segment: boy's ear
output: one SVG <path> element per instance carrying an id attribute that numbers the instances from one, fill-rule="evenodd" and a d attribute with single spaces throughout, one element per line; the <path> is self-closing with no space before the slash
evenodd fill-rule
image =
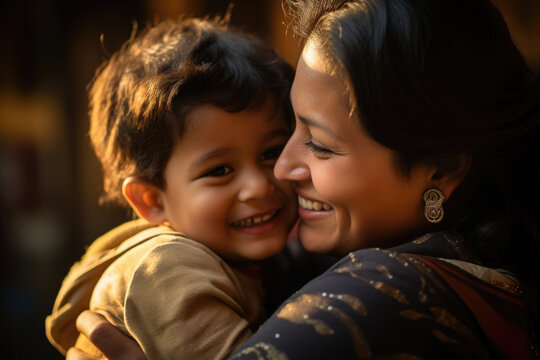
<path id="1" fill-rule="evenodd" d="M 470 169 L 472 162 L 471 156 L 462 153 L 457 159 L 447 166 L 437 168 L 432 172 L 431 181 L 434 187 L 438 189 L 444 193 L 446 200 L 449 199 L 454 191 L 464 179 Z"/>
<path id="2" fill-rule="evenodd" d="M 156 186 L 147 181 L 137 177 L 129 177 L 123 181 L 122 192 L 125 198 L 138 215 L 140 217 L 146 219 L 149 223 L 158 225 L 166 221 L 165 214 L 165 210 L 161 200 L 161 190 Z"/>

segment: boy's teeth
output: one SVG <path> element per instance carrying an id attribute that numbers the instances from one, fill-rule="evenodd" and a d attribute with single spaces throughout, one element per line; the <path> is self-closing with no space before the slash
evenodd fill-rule
<path id="1" fill-rule="evenodd" d="M 299 196 L 298 197 L 298 202 L 301 207 L 309 210 L 322 211 L 328 211 L 332 209 L 332 208 L 329 204 L 317 201 L 314 201 L 303 198 Z"/>
<path id="2" fill-rule="evenodd" d="M 274 211 L 272 212 L 259 217 L 250 218 L 246 219 L 233 223 L 234 226 L 245 227 L 256 225 L 266 222 L 273 218 L 277 212 L 278 211 Z"/>

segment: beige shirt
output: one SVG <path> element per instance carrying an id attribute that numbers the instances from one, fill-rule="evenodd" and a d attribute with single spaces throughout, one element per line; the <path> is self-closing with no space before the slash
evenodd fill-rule
<path id="1" fill-rule="evenodd" d="M 132 246 L 106 268 L 95 287 L 90 300 L 90 308 L 104 315 L 113 325 L 133 337 L 141 346 L 149 359 L 221 359 L 226 357 L 251 336 L 252 332 L 264 320 L 263 291 L 258 281 L 229 265 L 207 247 L 167 228 L 154 227 L 143 231 L 120 245 L 124 246 L 134 240 L 136 245 Z M 81 338 L 77 345 L 87 349 L 89 344 Z M 63 283 L 63 288 L 71 285 Z"/>

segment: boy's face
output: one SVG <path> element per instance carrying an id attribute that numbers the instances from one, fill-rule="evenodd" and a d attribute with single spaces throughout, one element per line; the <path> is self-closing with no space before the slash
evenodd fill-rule
<path id="1" fill-rule="evenodd" d="M 187 116 L 187 125 L 183 137 L 175 146 L 164 170 L 165 188 L 162 192 L 161 199 L 166 218 L 172 228 L 187 235 L 204 244 L 225 258 L 260 260 L 276 254 L 284 247 L 288 233 L 295 221 L 297 208 L 296 197 L 289 182 L 278 181 L 273 174 L 273 167 L 288 138 L 288 131 L 281 111 L 276 112 L 268 100 L 266 105 L 258 109 L 229 113 L 217 107 L 206 105 L 194 108 Z"/>

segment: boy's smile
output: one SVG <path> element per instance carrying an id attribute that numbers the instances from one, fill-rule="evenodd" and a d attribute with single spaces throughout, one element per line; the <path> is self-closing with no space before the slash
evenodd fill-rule
<path id="1" fill-rule="evenodd" d="M 251 227 L 264 224 L 274 219 L 276 214 L 277 214 L 277 210 L 274 210 L 262 215 L 252 216 L 235 222 L 231 225 L 238 227 Z"/>
<path id="2" fill-rule="evenodd" d="M 271 101 L 267 101 L 262 107 L 230 113 L 212 105 L 205 105 L 194 108 L 187 116 L 185 131 L 174 147 L 164 171 L 165 187 L 160 193 L 160 200 L 163 206 L 166 220 L 172 228 L 185 234 L 204 244 L 226 258 L 237 260 L 243 259 L 258 260 L 274 255 L 282 249 L 296 218 L 296 197 L 289 183 L 278 181 L 273 174 L 273 167 L 288 138 L 289 133 L 281 111 L 276 111 Z"/>

